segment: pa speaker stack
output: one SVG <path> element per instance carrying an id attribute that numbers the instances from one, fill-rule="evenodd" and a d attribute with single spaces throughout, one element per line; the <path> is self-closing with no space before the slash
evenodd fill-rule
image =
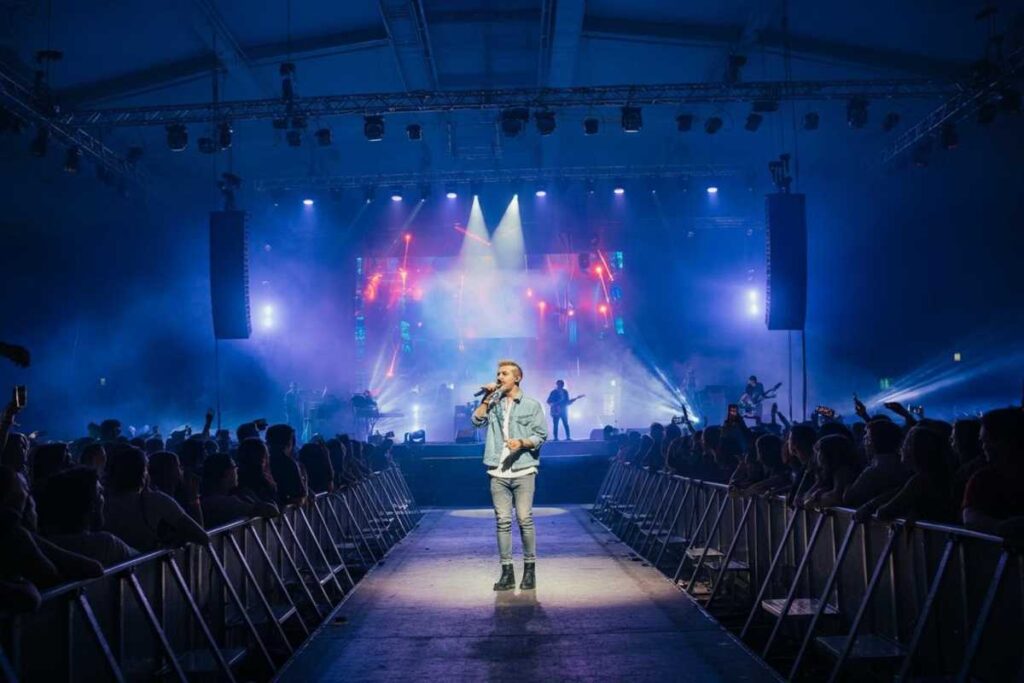
<path id="1" fill-rule="evenodd" d="M 210 273 L 211 299 L 215 339 L 248 339 L 251 333 L 248 272 L 248 251 L 245 213 L 241 211 L 217 211 L 210 214 Z"/>
<path id="2" fill-rule="evenodd" d="M 805 322 L 807 279 L 807 236 L 805 206 L 805 194 L 776 193 L 766 196 L 767 253 L 766 258 L 766 322 L 769 330 L 803 330 Z"/>

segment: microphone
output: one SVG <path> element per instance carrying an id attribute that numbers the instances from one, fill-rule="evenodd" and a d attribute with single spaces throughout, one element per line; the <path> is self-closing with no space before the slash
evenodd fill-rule
<path id="1" fill-rule="evenodd" d="M 499 384 L 493 391 L 489 391 L 483 387 L 472 396 L 476 397 L 483 396 L 493 393 L 502 393 L 502 389 Z"/>

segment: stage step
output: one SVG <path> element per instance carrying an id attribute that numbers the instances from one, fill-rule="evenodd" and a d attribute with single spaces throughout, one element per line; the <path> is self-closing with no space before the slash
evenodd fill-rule
<path id="1" fill-rule="evenodd" d="M 820 604 L 819 599 L 809 598 L 795 598 L 790 606 L 787 617 L 808 618 L 812 617 L 816 612 Z M 786 602 L 785 598 L 763 600 L 761 604 L 762 609 L 776 617 L 780 617 Z M 826 604 L 823 615 L 830 616 L 838 615 L 838 610 L 830 604 Z"/>
<path id="2" fill-rule="evenodd" d="M 850 660 L 869 661 L 902 660 L 906 655 L 906 649 L 900 644 L 888 638 L 871 634 L 858 635 L 848 656 Z M 836 659 L 845 645 L 848 635 L 838 635 L 836 636 L 820 636 L 815 639 L 821 649 Z"/>

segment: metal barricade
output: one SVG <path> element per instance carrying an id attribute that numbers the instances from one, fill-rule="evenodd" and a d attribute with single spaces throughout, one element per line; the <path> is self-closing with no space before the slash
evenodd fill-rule
<path id="1" fill-rule="evenodd" d="M 997 537 L 947 525 L 902 520 L 857 522 L 852 510 L 841 508 L 818 510 L 789 507 L 781 496 L 742 496 L 723 485 L 612 463 L 591 510 L 593 517 L 665 574 L 789 679 L 837 680 L 869 674 L 883 679 L 950 678 L 957 680 L 1006 680 L 1024 676 L 1019 634 L 1024 626 L 1024 555 Z"/>
<path id="2" fill-rule="evenodd" d="M 34 613 L 0 617 L 0 680 L 94 681 L 175 680 L 269 680 L 351 590 L 359 579 L 417 524 L 421 516 L 400 470 L 393 466 L 335 492 L 318 495 L 305 506 L 287 508 L 276 518 L 240 520 L 210 531 L 210 544 L 155 551 L 107 569 L 101 578 L 63 585 L 44 592 L 41 609 Z"/>

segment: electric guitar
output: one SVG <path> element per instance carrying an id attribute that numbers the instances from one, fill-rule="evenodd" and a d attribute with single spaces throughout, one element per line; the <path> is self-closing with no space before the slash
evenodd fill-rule
<path id="1" fill-rule="evenodd" d="M 550 410 L 550 414 L 552 418 L 562 417 L 564 415 L 564 411 L 571 405 L 580 399 L 585 398 L 585 394 L 582 394 L 563 402 L 551 404 Z"/>
<path id="2" fill-rule="evenodd" d="M 758 397 L 754 398 L 745 393 L 740 399 L 739 405 L 744 415 L 748 415 L 752 416 L 758 414 L 761 405 L 764 400 L 777 397 L 775 392 L 783 385 L 781 381 Z"/>

